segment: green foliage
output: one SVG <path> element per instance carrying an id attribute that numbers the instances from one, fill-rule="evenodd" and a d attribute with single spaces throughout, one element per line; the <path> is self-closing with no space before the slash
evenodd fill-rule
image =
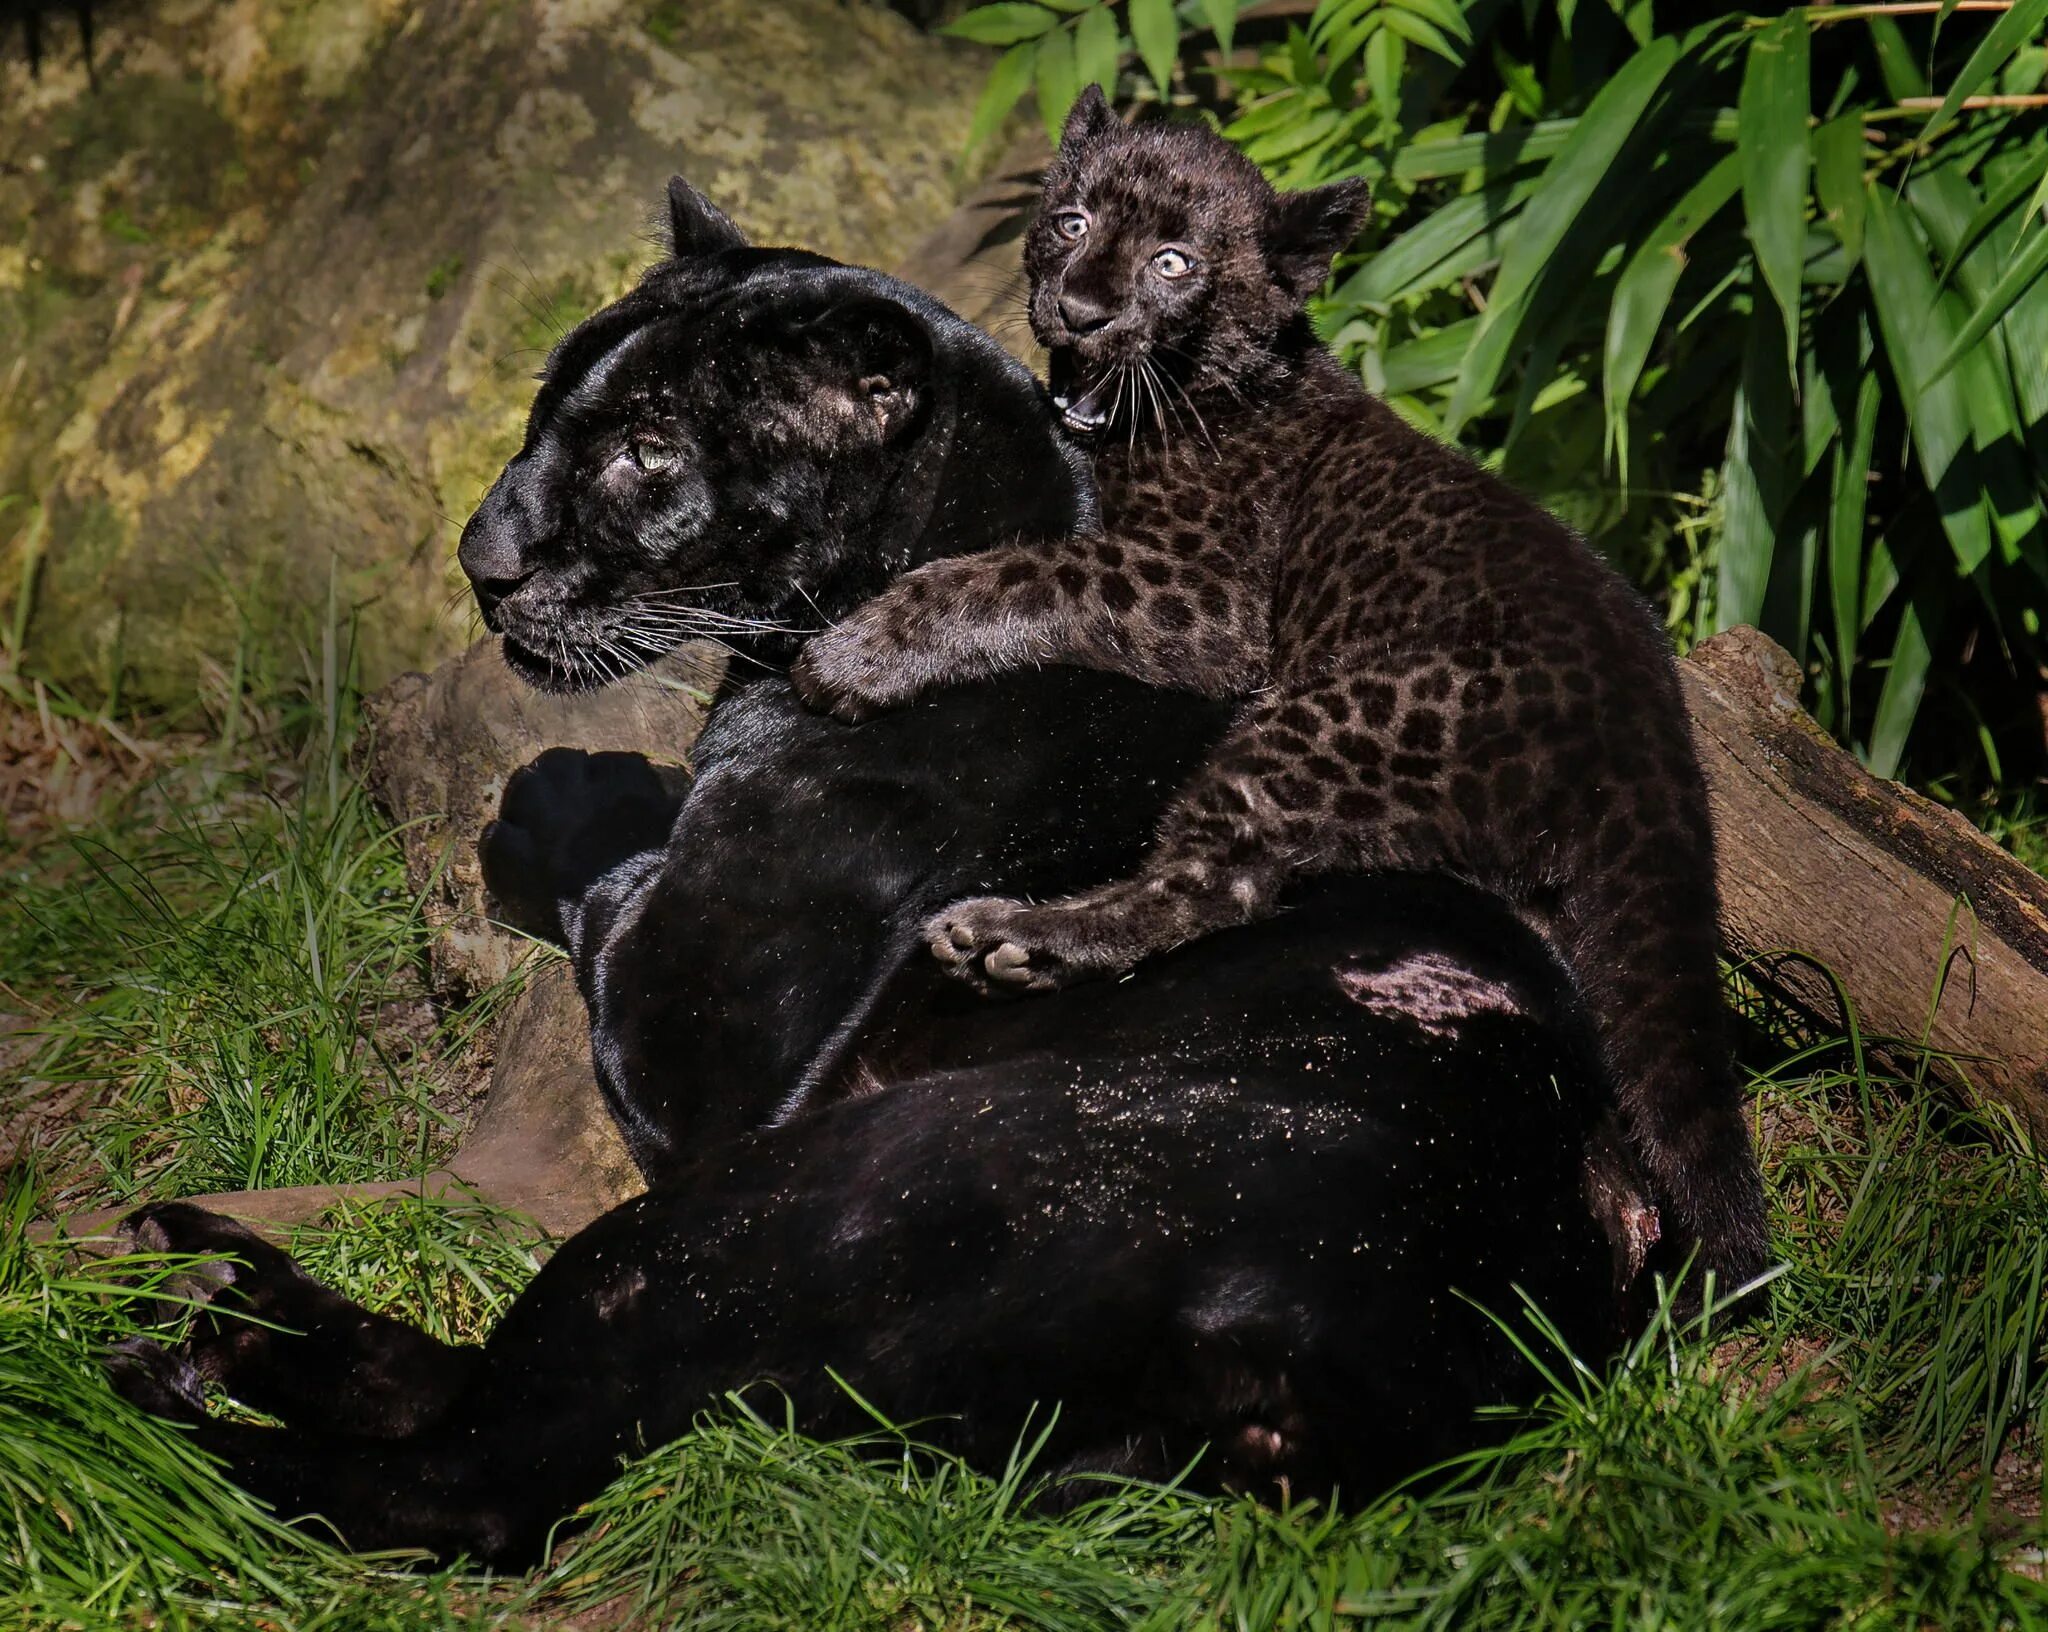
<path id="1" fill-rule="evenodd" d="M 55 1157 L 73 1201 L 372 1180 L 425 1171 L 439 1151 L 443 1128 L 432 1098 L 472 1027 L 510 996 L 510 984 L 443 1018 L 431 1012 L 423 981 L 429 932 L 421 894 L 407 887 L 403 842 L 350 777 L 357 714 L 344 633 L 330 630 L 313 695 L 251 701 L 234 681 L 220 739 L 171 754 L 158 774 L 94 827 L 42 842 L 10 864 L 0 907 L 0 957 L 11 1011 L 34 1021 L 9 1041 L 21 1064 L 15 1081 L 0 1078 L 0 1115 L 10 1116 L 55 1093 L 79 1093 L 92 1108 L 64 1129 Z M 254 747 L 266 763 L 260 771 L 243 756 Z"/>
<path id="2" fill-rule="evenodd" d="M 1284 187 L 1362 175 L 1376 186 L 1376 223 L 1320 304 L 1319 324 L 1366 381 L 1421 426 L 1463 441 L 1538 494 L 1673 603 L 1682 637 L 1755 622 L 1793 651 L 1810 677 L 1818 716 L 1887 776 L 1900 767 L 1930 685 L 1981 639 L 2000 655 L 1989 691 L 2029 692 L 2042 665 L 2041 612 L 2048 599 L 2048 116 L 2048 0 L 2019 0 L 1992 14 L 1891 3 L 1797 7 L 1765 16 L 1638 0 L 1332 0 L 1239 23 L 1234 0 L 1179 5 L 1179 59 L 1137 25 L 1117 33 L 1127 98 L 1197 104 Z M 1034 82 L 1034 57 L 1103 8 L 1012 3 L 969 11 L 955 31 L 983 39 L 1000 16 L 1011 45 L 985 106 L 1002 113 Z M 1989 692 L 1961 697 L 1989 743 L 2003 706 Z M 1957 749 L 1930 726 L 1918 739 L 1936 771 L 1953 767 Z M 1036 79 L 1049 128 L 1056 126 L 1067 81 Z"/>
<path id="3" fill-rule="evenodd" d="M 1093 81 L 1114 97 L 1121 87 L 1130 99 L 1166 102 L 1185 99 L 1182 36 L 1201 28 L 1227 44 L 1234 29 L 1239 0 L 1082 0 L 999 0 L 966 12 L 944 30 L 958 37 L 1007 49 L 995 65 L 972 120 L 968 148 L 977 150 L 1001 125 L 1027 92 L 1034 92 L 1049 138 L 1056 139 L 1068 107 L 1082 88 Z"/>
<path id="4" fill-rule="evenodd" d="M 145 1183 L 158 1195 L 371 1179 L 424 1166 L 432 1125 L 417 1076 L 391 1055 L 378 1031 L 379 1009 L 407 987 L 427 942 L 419 901 L 406 890 L 401 849 L 355 790 L 331 807 L 309 786 L 288 804 L 255 805 L 210 819 L 182 814 L 132 847 L 76 840 L 77 867 L 12 904 L 28 920 L 17 931 L 40 941 L 37 962 L 62 963 L 83 993 L 45 1022 L 30 1091 L 76 1081 L 110 1089 L 101 1110 L 80 1127 L 115 1194 L 134 1194 Z"/>

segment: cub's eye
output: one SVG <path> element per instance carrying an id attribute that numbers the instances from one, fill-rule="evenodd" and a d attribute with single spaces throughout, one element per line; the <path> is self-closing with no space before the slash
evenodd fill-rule
<path id="1" fill-rule="evenodd" d="M 1089 218 L 1086 212 L 1078 210 L 1066 210 L 1057 213 L 1053 218 L 1054 229 L 1061 238 L 1070 242 L 1080 240 L 1088 232 Z"/>
<path id="2" fill-rule="evenodd" d="M 1186 276 L 1194 270 L 1196 264 L 1192 256 L 1178 247 L 1166 246 L 1157 251 L 1150 262 L 1155 273 L 1166 279 L 1178 279 Z"/>
<path id="3" fill-rule="evenodd" d="M 671 469 L 677 462 L 677 456 L 673 451 L 657 443 L 642 441 L 635 441 L 629 445 L 629 455 L 638 468 L 645 473 L 660 473 Z"/>

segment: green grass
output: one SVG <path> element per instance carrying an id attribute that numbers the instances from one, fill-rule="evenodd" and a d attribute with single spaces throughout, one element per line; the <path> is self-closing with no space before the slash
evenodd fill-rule
<path id="1" fill-rule="evenodd" d="M 1618 1364 L 1591 1372 L 1557 1350 L 1534 1311 L 1498 1311 L 1528 1348 L 1530 1402 L 1498 1447 L 1376 1502 L 1282 1510 L 1104 1483 L 1099 1497 L 1057 1514 L 1035 1507 L 1030 1424 L 1014 1467 L 991 1478 L 919 1449 L 880 1423 L 862 1443 L 819 1445 L 734 1401 L 711 1402 L 697 1431 L 626 1470 L 545 1572 L 509 1583 L 344 1557 L 265 1515 L 169 1428 L 130 1410 L 103 1383 L 98 1352 L 153 1318 L 146 1296 L 176 1265 L 161 1260 L 76 1263 L 24 1233 L 60 1176 L 69 1209 L 129 1193 L 394 1176 L 422 1166 L 437 1132 L 427 1092 L 460 1036 L 447 1028 L 407 1051 L 391 1042 L 386 1010 L 417 994 L 426 929 L 392 834 L 348 783 L 345 721 L 330 712 L 287 777 L 199 757 L 171 768 L 171 783 L 91 831 L 12 860 L 0 944 L 10 986 L 37 1005 L 44 1031 L 18 1091 L 55 1079 L 86 1083 L 102 1101 L 38 1162 L 17 1164 L 0 1186 L 0 1627 L 317 1629 L 596 1624 L 910 1632 L 914 1629 L 1423 1628 L 2046 1628 L 2038 1454 L 2048 1405 L 2043 1277 L 2048 1268 L 2048 1180 L 2027 1133 L 2005 1114 L 1953 1106 L 1842 1044 L 1787 1040 L 1757 1082 L 1783 1272 L 1767 1319 L 1738 1341 L 1716 1344 L 1661 1323 Z M 546 1243 L 481 1201 L 461 1198 L 345 1208 L 293 1243 L 315 1274 L 454 1341 L 478 1339 L 540 1262 Z"/>

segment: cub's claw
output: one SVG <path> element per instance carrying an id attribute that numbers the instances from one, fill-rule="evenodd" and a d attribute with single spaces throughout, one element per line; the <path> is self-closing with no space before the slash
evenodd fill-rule
<path id="1" fill-rule="evenodd" d="M 1086 972 L 1073 968 L 1049 948 L 1035 947 L 1025 925 L 1041 911 L 1016 901 L 993 897 L 964 900 L 936 916 L 927 927 L 927 942 L 934 956 L 950 973 L 984 990 L 1050 991 Z"/>

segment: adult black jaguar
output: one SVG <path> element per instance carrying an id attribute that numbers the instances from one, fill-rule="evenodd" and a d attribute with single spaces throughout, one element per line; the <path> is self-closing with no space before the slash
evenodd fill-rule
<path id="1" fill-rule="evenodd" d="M 1366 1495 L 1480 1434 L 1474 1407 L 1527 1393 L 1532 1381 L 1482 1307 L 1513 1322 L 1526 1295 L 1590 1356 L 1615 1335 L 1614 1259 L 1586 1198 L 1588 1155 L 1605 1137 L 1585 1031 L 1559 966 L 1499 903 L 1451 881 L 1421 876 L 1303 882 L 1282 915 L 1163 956 L 1132 979 L 1025 1004 L 987 1003 L 940 975 L 918 938 L 931 911 L 967 892 L 1065 892 L 1131 865 L 1167 799 L 1227 723 L 1219 704 L 1105 675 L 1054 669 L 939 693 L 858 728 L 807 714 L 779 674 L 802 635 L 926 559 L 1088 524 L 1093 500 L 1036 384 L 987 339 L 905 284 L 799 252 L 755 247 L 680 181 L 671 187 L 673 255 L 556 348 L 518 454 L 466 528 L 461 558 L 509 662 L 539 685 L 591 685 L 695 632 L 718 631 L 735 656 L 680 801 L 641 760 L 556 752 L 513 781 L 483 859 L 507 913 L 569 948 L 589 1004 L 602 1084 L 652 1187 L 564 1244 L 481 1348 L 452 1348 L 346 1303 L 237 1226 L 177 1203 L 135 1215 L 141 1241 L 236 1258 L 180 1346 L 131 1345 L 115 1366 L 125 1391 L 193 1428 L 247 1486 L 291 1514 L 322 1514 L 349 1542 L 520 1564 L 636 1450 L 677 1436 L 722 1391 L 764 1380 L 786 1391 L 803 1426 L 826 1433 L 868 1425 L 828 1367 L 878 1406 L 980 1462 L 1001 1464 L 1033 1409 L 1060 1408 L 1043 1471 L 1169 1476 L 1194 1458 L 1198 1485 Z M 207 1416 L 202 1380 L 284 1419 L 277 1428 Z"/>

